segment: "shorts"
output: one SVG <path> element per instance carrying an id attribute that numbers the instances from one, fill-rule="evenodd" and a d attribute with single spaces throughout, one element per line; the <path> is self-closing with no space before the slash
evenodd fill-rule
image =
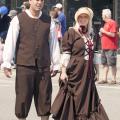
<path id="1" fill-rule="evenodd" d="M 16 70 L 16 98 L 15 113 L 18 118 L 26 118 L 28 115 L 32 101 L 32 98 L 34 98 L 35 107 L 37 112 L 37 115 L 40 116 L 49 116 L 50 114 L 51 105 L 52 87 L 51 78 L 50 69 L 51 68 L 47 67 L 40 69 L 36 67 L 32 66 L 27 66 L 17 65 Z"/>
<path id="2" fill-rule="evenodd" d="M 117 56 L 117 51 L 115 50 L 102 50 L 101 57 L 101 63 L 104 65 L 112 66 L 116 66 Z"/>

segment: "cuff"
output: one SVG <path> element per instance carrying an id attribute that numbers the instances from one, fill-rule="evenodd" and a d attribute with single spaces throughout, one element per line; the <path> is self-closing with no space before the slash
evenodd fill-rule
<path id="1" fill-rule="evenodd" d="M 1 69 L 4 70 L 2 69 L 7 68 L 11 69 L 11 63 L 5 62 L 4 61 L 1 65 Z"/>
<path id="2" fill-rule="evenodd" d="M 59 71 L 60 69 L 60 65 L 53 65 L 53 69 L 54 71 L 57 70 Z"/>
<path id="3" fill-rule="evenodd" d="M 66 53 L 68 54 L 64 53 L 63 53 L 61 57 L 61 66 L 63 66 L 67 67 L 68 64 L 70 59 L 70 54 Z"/>

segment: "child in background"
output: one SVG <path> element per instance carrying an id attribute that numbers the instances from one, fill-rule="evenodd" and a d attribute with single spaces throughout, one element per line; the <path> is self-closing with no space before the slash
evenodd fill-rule
<path id="1" fill-rule="evenodd" d="M 56 18 L 58 18 L 58 14 L 54 6 L 53 6 L 50 11 L 50 15 L 55 24 L 56 28 L 57 37 L 59 41 L 62 39 L 61 26 L 61 25 L 58 19 Z"/>

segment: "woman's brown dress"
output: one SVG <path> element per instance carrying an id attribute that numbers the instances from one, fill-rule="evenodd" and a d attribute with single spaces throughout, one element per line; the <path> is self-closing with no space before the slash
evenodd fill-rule
<path id="1" fill-rule="evenodd" d="M 100 100 L 96 89 L 95 82 L 95 73 L 93 63 L 93 51 L 91 46 L 89 43 L 89 46 L 86 50 L 85 44 L 86 44 L 80 34 L 79 34 L 72 28 L 70 28 L 65 34 L 63 41 L 63 52 L 67 51 L 71 53 L 71 57 L 69 63 L 67 67 L 68 82 L 63 83 L 65 82 L 60 81 L 60 88 L 58 93 L 54 101 L 51 110 L 52 115 L 53 113 L 53 118 L 56 120 L 109 120 L 103 107 L 100 102 Z M 85 60 L 85 52 L 87 52 L 89 56 L 89 60 Z"/>

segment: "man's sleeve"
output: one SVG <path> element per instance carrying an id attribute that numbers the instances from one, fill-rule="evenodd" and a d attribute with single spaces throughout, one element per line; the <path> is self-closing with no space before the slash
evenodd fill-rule
<path id="1" fill-rule="evenodd" d="M 117 33 L 118 30 L 116 29 L 118 29 L 117 24 L 116 22 L 112 22 L 110 26 L 110 32 L 115 33 Z"/>
<path id="2" fill-rule="evenodd" d="M 6 67 L 7 68 L 11 68 L 11 62 L 13 59 L 16 47 L 16 44 L 19 33 L 20 26 L 19 25 L 18 17 L 16 15 L 12 20 L 9 27 L 7 35 L 5 42 L 3 54 L 3 64 L 1 66 L 2 68 Z"/>

